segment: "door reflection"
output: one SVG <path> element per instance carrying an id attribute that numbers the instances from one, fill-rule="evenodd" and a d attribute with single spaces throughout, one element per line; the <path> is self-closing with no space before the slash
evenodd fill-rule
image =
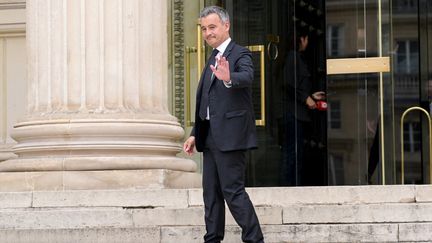
<path id="1" fill-rule="evenodd" d="M 419 51 L 421 44 L 431 33 L 427 31 L 422 35 L 419 31 L 419 10 L 418 1 L 395 0 L 381 0 L 381 6 L 376 0 L 295 0 L 291 1 L 277 0 L 227 0 L 215 2 L 226 8 L 232 17 L 231 35 L 236 42 L 244 46 L 266 46 L 265 64 L 261 66 L 259 54 L 252 54 L 256 71 L 254 89 L 255 113 L 261 115 L 260 68 L 265 68 L 265 126 L 258 126 L 259 149 L 248 153 L 249 159 L 246 181 L 248 186 L 311 185 L 351 185 L 382 184 L 381 155 L 385 158 L 384 164 L 387 184 L 399 183 L 400 171 L 399 118 L 408 107 L 429 104 L 429 77 L 421 78 L 421 69 L 430 70 L 427 53 L 432 53 L 432 46 L 424 55 Z M 428 151 L 424 144 L 425 122 L 417 113 L 406 117 L 404 139 L 406 158 L 406 183 L 425 183 L 425 155 Z M 327 76 L 325 68 L 326 58 L 359 58 L 379 56 L 382 47 L 382 56 L 391 56 L 391 72 L 382 76 L 384 108 L 381 115 L 379 105 L 380 93 L 379 87 L 380 75 L 375 73 Z M 299 115 L 306 102 L 298 99 L 301 63 L 305 64 L 309 73 L 310 87 L 309 95 L 316 91 L 326 91 L 327 111 L 307 110 L 306 124 L 299 123 Z M 295 163 L 289 173 L 283 173 L 289 151 L 294 151 Z M 298 55 L 298 39 L 304 32 L 308 38 L 308 47 Z M 379 144 L 379 130 L 384 132 L 384 145 Z M 290 109 L 294 115 L 290 124 L 287 113 Z M 385 120 L 383 128 L 378 125 L 381 117 Z M 382 28 L 382 36 L 377 30 L 380 23 Z M 291 133 L 287 132 L 289 127 L 294 127 Z"/>

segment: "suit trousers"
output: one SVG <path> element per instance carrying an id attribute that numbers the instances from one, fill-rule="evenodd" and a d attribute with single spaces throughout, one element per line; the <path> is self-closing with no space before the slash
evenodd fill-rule
<path id="1" fill-rule="evenodd" d="M 225 221 L 225 200 L 232 215 L 237 223 L 242 229 L 242 238 L 243 242 L 263 242 L 263 236 L 258 219 L 251 201 L 245 189 L 246 150 L 226 152 L 219 151 L 214 141 L 207 120 L 206 124 L 208 128 L 204 152 L 203 175 L 203 194 L 205 209 L 205 213 L 206 233 L 204 237 L 205 242 L 219 242 L 224 239 Z"/>

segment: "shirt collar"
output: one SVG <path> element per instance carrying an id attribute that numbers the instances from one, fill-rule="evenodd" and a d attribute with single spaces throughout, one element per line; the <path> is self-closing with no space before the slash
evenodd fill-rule
<path id="1" fill-rule="evenodd" d="M 230 37 L 224 41 L 221 45 L 216 48 L 222 55 L 225 51 L 227 47 L 231 41 L 231 38 Z"/>

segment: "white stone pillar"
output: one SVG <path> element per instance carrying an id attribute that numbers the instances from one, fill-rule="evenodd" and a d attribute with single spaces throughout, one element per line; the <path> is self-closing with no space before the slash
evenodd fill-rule
<path id="1" fill-rule="evenodd" d="M 38 186 L 47 189 L 83 189 L 139 187 L 180 187 L 189 185 L 175 183 L 189 181 L 178 178 L 185 176 L 195 176 L 196 164 L 191 160 L 175 157 L 181 149 L 179 141 L 184 132 L 175 118 L 168 113 L 167 84 L 168 75 L 167 12 L 167 1 L 119 0 L 27 0 L 27 35 L 29 92 L 28 97 L 28 116 L 14 127 L 13 138 L 19 143 L 13 148 L 19 158 L 0 163 L 0 172 L 25 172 L 26 179 L 38 177 L 43 177 L 44 186 L 40 186 L 41 181 L 33 181 L 32 190 Z M 2 177 L 5 173 L 0 174 L 0 190 Z"/>

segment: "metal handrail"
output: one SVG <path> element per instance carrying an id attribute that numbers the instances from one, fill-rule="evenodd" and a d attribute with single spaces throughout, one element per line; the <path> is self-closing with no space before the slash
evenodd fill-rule
<path id="1" fill-rule="evenodd" d="M 190 59 L 191 54 L 197 52 L 197 48 L 193 47 L 185 47 L 185 57 L 184 55 L 185 61 L 185 76 L 186 102 L 186 126 L 192 126 L 194 125 L 192 121 L 191 114 L 191 60 L 190 62 L 191 58 Z"/>
<path id="2" fill-rule="evenodd" d="M 414 106 L 415 107 L 411 107 L 404 111 L 402 115 L 400 124 L 401 138 L 401 184 L 404 184 L 404 175 L 405 177 L 404 170 L 404 139 L 403 130 L 404 132 L 403 125 L 405 115 L 414 110 L 419 110 L 423 112 L 426 116 L 428 119 L 429 123 L 429 183 L 432 183 L 432 126 L 430 114 L 424 109 L 420 107 Z"/>
<path id="3" fill-rule="evenodd" d="M 260 54 L 260 66 L 261 64 L 260 71 L 260 82 L 261 90 L 260 88 L 261 104 L 260 109 L 261 115 L 260 119 L 256 119 L 256 126 L 265 126 L 266 124 L 266 112 L 265 105 L 266 107 L 265 100 L 266 100 L 265 95 L 266 95 L 265 88 L 265 50 L 264 45 L 254 45 L 252 46 L 245 46 L 252 52 L 259 52 Z"/>

